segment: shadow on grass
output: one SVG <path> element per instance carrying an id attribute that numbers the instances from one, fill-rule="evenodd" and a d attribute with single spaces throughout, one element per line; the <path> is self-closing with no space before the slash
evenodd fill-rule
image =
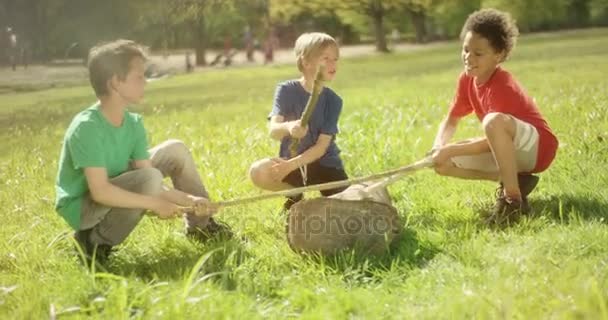
<path id="1" fill-rule="evenodd" d="M 549 198 L 536 200 L 531 198 L 530 203 L 533 209 L 533 217 L 541 215 L 561 223 L 567 223 L 578 220 L 595 221 L 608 223 L 608 200 L 599 199 L 594 195 L 585 196 L 583 195 L 561 194 L 559 195 L 551 195 Z"/>
<path id="2" fill-rule="evenodd" d="M 208 240 L 205 244 L 197 244 L 194 239 L 191 248 L 180 248 L 170 244 L 163 245 L 158 251 L 152 254 L 145 254 L 129 253 L 128 258 L 117 257 L 107 265 L 108 272 L 123 276 L 135 276 L 149 281 L 154 280 L 178 280 L 186 278 L 193 270 L 204 256 L 208 255 L 207 259 L 202 265 L 198 273 L 207 275 L 215 273 L 211 279 L 218 282 L 225 290 L 232 290 L 236 287 L 236 283 L 232 276 L 230 271 L 238 267 L 248 256 L 241 239 L 235 238 L 228 239 L 222 238 Z"/>
<path id="3" fill-rule="evenodd" d="M 598 198 L 594 195 L 588 195 L 561 194 L 557 195 L 552 195 L 546 198 L 536 199 L 533 196 L 529 201 L 532 211 L 528 214 L 528 218 L 533 220 L 542 217 L 565 224 L 575 221 L 595 221 L 608 223 L 608 201 L 604 201 Z M 491 226 L 484 223 L 485 219 L 491 215 L 492 204 L 473 208 L 480 218 L 476 226 L 481 229 L 488 228 L 500 230 L 510 227 L 508 225 L 501 227 Z M 515 222 L 511 227 L 517 225 Z"/>
<path id="4" fill-rule="evenodd" d="M 405 269 L 422 268 L 440 251 L 437 247 L 430 243 L 421 243 L 418 238 L 416 231 L 410 228 L 405 228 L 399 236 L 390 246 L 388 251 L 384 254 L 380 255 L 368 255 L 355 250 L 349 251 L 345 251 L 332 255 L 308 254 L 303 254 L 303 259 L 308 259 L 313 263 L 322 265 L 328 268 L 334 273 L 342 275 L 343 280 L 348 283 L 362 285 L 384 281 L 383 273 L 388 272 L 395 266 L 401 268 L 405 266 Z"/>

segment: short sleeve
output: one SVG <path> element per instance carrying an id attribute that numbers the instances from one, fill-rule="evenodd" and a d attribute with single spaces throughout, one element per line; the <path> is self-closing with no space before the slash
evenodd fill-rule
<path id="1" fill-rule="evenodd" d="M 135 146 L 131 156 L 131 160 L 145 160 L 149 159 L 149 154 L 148 150 L 149 148 L 146 131 L 141 116 L 137 116 L 135 123 Z"/>
<path id="2" fill-rule="evenodd" d="M 286 86 L 280 83 L 276 88 L 274 96 L 272 110 L 268 116 L 268 120 L 269 119 L 274 116 L 279 115 L 285 117 L 290 113 L 289 107 L 290 108 L 288 91 Z"/>
<path id="3" fill-rule="evenodd" d="M 468 92 L 468 83 L 466 74 L 463 72 L 460 76 L 457 87 L 456 92 L 451 105 L 449 113 L 450 117 L 454 117 L 459 118 L 463 117 L 473 112 L 473 108 L 470 103 L 470 100 Z"/>
<path id="4" fill-rule="evenodd" d="M 70 154 L 75 171 L 81 169 L 88 167 L 105 167 L 106 165 L 102 150 L 102 142 L 100 137 L 98 128 L 93 123 L 82 122 L 84 123 L 79 124 L 66 140 L 69 154 Z"/>
<path id="5" fill-rule="evenodd" d="M 334 93 L 332 91 L 332 95 L 329 97 L 328 102 L 327 111 L 325 115 L 323 124 L 320 131 L 323 134 L 330 135 L 334 135 L 339 132 L 338 125 L 338 120 L 342 109 L 343 103 L 342 99 Z"/>

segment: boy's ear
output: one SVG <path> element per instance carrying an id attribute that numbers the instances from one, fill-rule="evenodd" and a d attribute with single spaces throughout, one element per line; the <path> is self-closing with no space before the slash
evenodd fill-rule
<path id="1" fill-rule="evenodd" d="M 117 75 L 113 75 L 107 82 L 108 90 L 110 92 L 115 91 L 118 86 L 118 84 L 119 80 Z"/>

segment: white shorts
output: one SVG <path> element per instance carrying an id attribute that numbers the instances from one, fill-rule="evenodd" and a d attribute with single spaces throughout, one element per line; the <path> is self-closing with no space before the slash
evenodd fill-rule
<path id="1" fill-rule="evenodd" d="M 538 152 L 539 138 L 539 134 L 535 127 L 530 124 L 511 116 L 516 125 L 516 133 L 514 139 L 518 172 L 531 172 L 536 166 Z M 499 170 L 492 152 L 482 153 L 483 154 L 451 157 L 451 160 L 456 167 L 464 169 L 475 170 L 487 172 L 498 172 Z"/>

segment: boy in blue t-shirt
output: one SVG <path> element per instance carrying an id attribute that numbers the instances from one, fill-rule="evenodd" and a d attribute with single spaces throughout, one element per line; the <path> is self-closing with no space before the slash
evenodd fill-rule
<path id="1" fill-rule="evenodd" d="M 339 155 L 340 151 L 335 142 L 336 135 L 339 131 L 337 126 L 342 106 L 342 99 L 330 88 L 324 87 L 321 92 L 315 109 L 306 127 L 302 125 L 300 119 L 312 91 L 317 67 L 321 64 L 325 65 L 323 77 L 326 81 L 330 81 L 335 77 L 339 55 L 338 43 L 330 36 L 323 33 L 305 33 L 296 40 L 294 51 L 297 58 L 297 66 L 302 75 L 299 79 L 286 81 L 279 84 L 276 89 L 272 111 L 270 113 L 270 134 L 272 138 L 281 141 L 279 157 L 262 159 L 252 164 L 249 174 L 252 181 L 257 187 L 267 190 L 275 191 L 298 187 L 348 179 Z M 290 159 L 289 147 L 293 138 L 301 139 L 297 156 Z M 287 210 L 296 202 L 302 199 L 302 195 L 288 198 L 284 206 Z M 341 192 L 344 188 L 321 191 L 322 195 L 327 196 Z"/>
<path id="2" fill-rule="evenodd" d="M 172 218 L 180 212 L 179 206 L 190 207 L 204 215 L 198 216 L 193 212 L 186 213 L 187 233 L 194 236 L 205 236 L 222 229 L 208 216 L 217 210 L 207 201 L 208 195 L 198 174 L 192 157 L 187 147 L 179 140 L 169 140 L 149 150 L 146 133 L 141 116 L 127 111 L 127 106 L 139 102 L 143 97 L 146 80 L 144 76 L 145 53 L 134 41 L 118 40 L 91 48 L 88 65 L 90 81 L 99 101 L 76 115 L 67 129 L 62 146 L 56 183 L 56 210 L 75 231 L 75 238 L 89 259 L 95 251 L 98 259 L 105 260 L 112 247 L 124 241 L 140 221 L 145 210 L 149 210 L 162 219 Z M 171 178 L 175 189 L 164 188 L 162 181 L 165 175 Z"/>

